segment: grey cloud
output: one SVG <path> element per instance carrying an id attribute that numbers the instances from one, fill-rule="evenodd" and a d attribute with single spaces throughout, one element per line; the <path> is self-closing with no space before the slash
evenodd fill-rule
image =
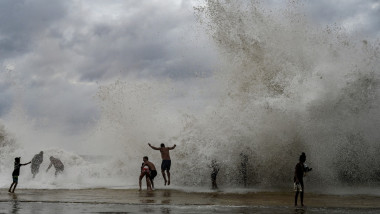
<path id="1" fill-rule="evenodd" d="M 359 1 L 361 0 L 351 1 L 333 1 L 323 0 L 321 1 L 307 1 L 306 6 L 308 10 L 307 13 L 310 14 L 313 19 L 322 24 L 329 25 L 336 23 L 339 25 L 350 19 L 357 19 L 360 15 L 366 19 L 361 23 L 359 23 L 355 30 L 361 32 L 366 35 L 372 36 L 374 38 L 378 37 L 380 32 L 380 6 L 377 6 L 377 8 L 371 8 L 376 3 L 380 4 L 380 0 Z"/>
<path id="2" fill-rule="evenodd" d="M 34 1 L 6 0 L 0 2 L 0 62 L 6 58 L 15 63 L 18 81 L 25 89 L 25 104 L 28 114 L 35 118 L 48 120 L 48 124 L 62 125 L 64 130 L 70 133 L 80 132 L 100 114 L 93 99 L 97 89 L 95 82 L 107 83 L 118 78 L 122 79 L 131 74 L 141 78 L 170 79 L 179 84 L 190 82 L 200 73 L 204 76 L 209 76 L 217 62 L 217 56 L 208 39 L 195 24 L 191 5 L 185 1 L 177 8 L 170 7 L 171 1 L 75 1 L 60 1 L 38 0 Z M 323 0 L 321 1 L 308 1 L 308 11 L 315 20 L 323 24 L 331 24 L 337 21 L 341 21 L 362 13 L 368 16 L 365 29 L 373 35 L 379 35 L 379 10 L 369 10 L 370 1 L 352 1 L 339 5 L 335 2 Z M 100 4 L 100 9 L 116 3 L 116 8 L 122 11 L 118 18 L 102 16 L 94 21 L 91 17 L 96 11 L 81 8 L 82 4 Z M 5 90 L 0 92 L 0 116 L 10 109 L 13 95 Z M 0 82 L 0 89 L 9 87 Z"/>
<path id="3" fill-rule="evenodd" d="M 211 70 L 210 62 L 212 53 L 209 48 L 196 49 L 197 43 L 189 40 L 193 20 L 192 12 L 184 13 L 183 8 L 167 10 L 165 3 L 159 3 L 135 2 L 128 4 L 123 1 L 125 13 L 132 15 L 115 20 L 106 18 L 94 21 L 89 18 L 89 11 L 83 10 L 79 16 L 77 11 L 64 11 L 66 4 L 56 8 L 61 10 L 55 14 L 51 14 L 51 20 L 41 23 L 29 23 L 36 28 L 31 29 L 27 26 L 20 25 L 12 30 L 12 34 L 23 34 L 22 31 L 29 32 L 29 36 L 16 41 L 26 44 L 32 43 L 24 49 L 14 52 L 15 73 L 18 84 L 24 88 L 23 102 L 28 115 L 42 122 L 37 124 L 43 126 L 58 127 L 68 133 L 77 133 L 91 126 L 99 113 L 94 98 L 97 88 L 95 81 L 106 82 L 132 74 L 141 78 L 168 78 L 181 80 L 194 77 L 196 72 L 202 71 L 205 73 Z M 40 6 L 42 11 L 34 10 L 34 13 L 44 13 L 49 7 Z M 29 17 L 31 19 L 42 15 L 33 15 L 31 11 Z M 10 109 L 6 106 L 0 107 L 5 112 Z M 200 38 L 198 46 L 202 46 L 204 41 Z M 72 4 L 69 8 L 76 8 Z"/>
<path id="4" fill-rule="evenodd" d="M 95 81 L 125 76 L 131 73 L 143 76 L 150 76 L 170 78 L 178 78 L 195 77 L 194 73 L 199 69 L 210 70 L 209 62 L 200 60 L 208 53 L 199 52 L 194 54 L 197 50 L 189 48 L 187 39 L 189 28 L 193 21 L 192 13 L 184 14 L 182 10 L 166 12 L 164 4 L 157 4 L 153 6 L 146 7 L 139 5 L 144 3 L 135 3 L 134 7 L 131 8 L 125 5 L 126 14 L 130 10 L 136 11 L 132 15 L 127 18 L 119 20 L 116 22 L 106 19 L 100 23 L 88 23 L 84 26 L 77 26 L 70 40 L 61 39 L 62 48 L 74 52 L 72 55 L 83 57 L 83 60 L 74 68 L 79 75 L 81 81 Z M 56 37 L 64 33 L 56 33 L 61 29 L 54 29 Z M 84 27 L 90 29 L 85 33 L 81 32 Z M 196 61 L 183 60 L 187 56 Z"/>
<path id="5" fill-rule="evenodd" d="M 27 52 L 34 41 L 33 40 L 41 31 L 49 26 L 58 19 L 62 18 L 65 14 L 65 1 L 61 1 L 37 0 L 33 1 L 19 0 L 4 0 L 0 2 L 0 51 L 0 57 L 3 58 L 15 56 Z"/>

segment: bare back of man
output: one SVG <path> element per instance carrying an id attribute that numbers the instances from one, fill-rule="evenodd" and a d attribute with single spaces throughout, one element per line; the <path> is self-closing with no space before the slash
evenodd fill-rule
<path id="1" fill-rule="evenodd" d="M 160 149 L 162 160 L 172 160 L 170 159 L 170 155 L 169 148 L 168 147 L 164 147 L 160 148 Z"/>
<path id="2" fill-rule="evenodd" d="M 165 145 L 161 143 L 161 147 L 155 147 L 148 143 L 148 144 L 152 149 L 156 150 L 160 150 L 161 155 L 162 159 L 161 170 L 163 177 L 165 181 L 165 186 L 166 184 L 170 185 L 170 172 L 171 162 L 170 155 L 169 151 L 174 149 L 177 146 L 175 145 L 172 147 L 165 147 Z M 167 173 L 168 179 L 166 179 L 166 175 Z M 166 170 L 166 173 L 165 172 Z"/>

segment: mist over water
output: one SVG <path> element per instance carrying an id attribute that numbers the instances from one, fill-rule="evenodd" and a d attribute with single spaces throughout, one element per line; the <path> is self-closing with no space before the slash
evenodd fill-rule
<path id="1" fill-rule="evenodd" d="M 82 156 L 58 149 L 47 150 L 43 164 L 47 164 L 48 156 L 54 154 L 61 156 L 67 170 L 62 177 L 52 181 L 53 176 L 42 173 L 33 181 L 25 181 L 27 187 L 40 188 L 48 181 L 51 188 L 108 186 L 114 182 L 123 187 L 136 185 L 142 156 L 148 155 L 158 168 L 161 162 L 159 153 L 150 149 L 146 143 L 172 145 L 177 143 L 177 148 L 171 152 L 173 185 L 182 186 L 210 186 L 211 161 L 216 160 L 221 168 L 217 180 L 220 187 L 243 187 L 242 160 L 247 157 L 248 187 L 291 187 L 295 165 L 301 152 L 306 152 L 308 165 L 314 169 L 306 178 L 308 185 L 320 186 L 347 185 L 355 186 L 376 185 L 380 182 L 380 131 L 380 105 L 379 94 L 380 42 L 366 39 L 339 26 L 319 26 L 309 20 L 302 4 L 296 1 L 290 1 L 285 8 L 279 9 L 268 8 L 262 1 L 218 1 L 208 0 L 201 6 L 195 8 L 195 15 L 202 29 L 206 30 L 219 54 L 219 62 L 212 75 L 194 80 L 193 87 L 179 84 L 169 80 L 163 81 L 143 80 L 135 78 L 101 86 L 96 96 L 102 113 L 94 129 L 86 134 L 84 144 L 88 146 L 88 150 L 107 157 L 104 161 L 85 160 Z M 13 163 L 13 154 L 20 154 L 22 146 L 4 132 L 0 140 L 2 161 L 1 171 L 11 174 Z M 188 88 L 199 91 L 184 93 Z M 25 168 L 21 175 L 29 176 Z M 22 153 L 31 158 L 33 154 Z"/>

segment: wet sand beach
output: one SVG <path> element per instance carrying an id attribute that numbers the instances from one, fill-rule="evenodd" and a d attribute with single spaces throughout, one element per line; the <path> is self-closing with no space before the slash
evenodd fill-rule
<path id="1" fill-rule="evenodd" d="M 335 195 L 325 195 L 308 193 L 305 199 L 306 209 L 295 209 L 292 205 L 294 196 L 293 192 L 261 192 L 241 193 L 207 192 L 208 193 L 191 192 L 169 189 L 162 189 L 151 192 L 144 190 L 140 192 L 134 189 L 125 190 L 115 189 L 92 189 L 70 190 L 51 190 L 29 189 L 18 189 L 16 194 L 7 193 L 7 189 L 1 189 L 2 193 L 0 196 L 0 213 L 53 213 L 96 213 L 105 213 L 109 212 L 118 213 L 296 213 L 380 213 L 380 197 L 376 196 L 362 195 L 347 195 L 343 196 Z"/>

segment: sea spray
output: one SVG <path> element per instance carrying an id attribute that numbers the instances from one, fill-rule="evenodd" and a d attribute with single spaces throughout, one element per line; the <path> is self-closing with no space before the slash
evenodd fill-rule
<path id="1" fill-rule="evenodd" d="M 290 1 L 286 9 L 275 11 L 268 9 L 259 1 L 206 1 L 206 5 L 196 8 L 196 14 L 219 49 L 222 62 L 214 76 L 218 81 L 216 86 L 220 91 L 220 103 L 205 116 L 196 115 L 193 124 L 187 125 L 186 129 L 178 139 L 172 140 L 182 142 L 182 151 L 174 154 L 181 161 L 182 176 L 180 180 L 189 185 L 203 185 L 209 182 L 209 174 L 210 170 L 207 166 L 211 159 L 218 159 L 222 164 L 219 181 L 228 186 L 237 185 L 242 178 L 239 168 L 241 164 L 240 153 L 249 153 L 249 185 L 281 186 L 291 182 L 295 165 L 301 152 L 305 151 L 314 170 L 308 177 L 308 182 L 320 185 L 352 183 L 359 185 L 377 182 L 380 163 L 375 151 L 379 151 L 378 141 L 380 136 L 377 130 L 379 126 L 379 46 L 378 42 L 364 40 L 348 33 L 342 28 L 334 26 L 321 27 L 313 25 L 302 11 L 302 5 Z"/>

